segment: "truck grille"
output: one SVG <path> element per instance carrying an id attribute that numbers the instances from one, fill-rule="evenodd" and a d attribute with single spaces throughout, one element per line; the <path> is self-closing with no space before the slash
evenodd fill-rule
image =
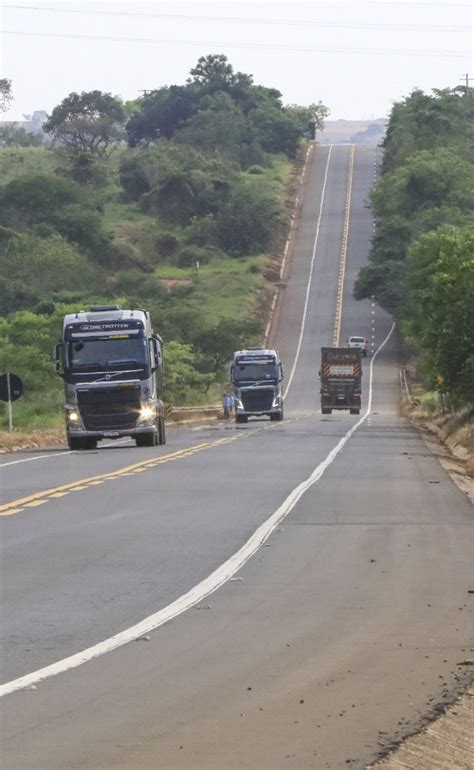
<path id="1" fill-rule="evenodd" d="M 263 412 L 271 410 L 274 396 L 274 392 L 273 388 L 258 388 L 246 391 L 241 391 L 241 396 L 244 408 L 245 411 L 252 412 Z"/>
<path id="2" fill-rule="evenodd" d="M 135 428 L 138 418 L 141 399 L 141 390 L 139 386 L 130 387 L 90 389 L 78 390 L 78 404 L 83 421 L 85 429 L 93 431 L 110 430 L 127 430 Z"/>

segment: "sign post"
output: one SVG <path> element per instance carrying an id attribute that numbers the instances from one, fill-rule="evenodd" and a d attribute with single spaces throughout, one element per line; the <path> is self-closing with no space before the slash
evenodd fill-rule
<path id="1" fill-rule="evenodd" d="M 0 376 L 0 401 L 6 401 L 8 405 L 8 416 L 9 432 L 13 432 L 13 416 L 12 403 L 23 395 L 23 384 L 20 378 L 14 374 L 8 373 Z"/>

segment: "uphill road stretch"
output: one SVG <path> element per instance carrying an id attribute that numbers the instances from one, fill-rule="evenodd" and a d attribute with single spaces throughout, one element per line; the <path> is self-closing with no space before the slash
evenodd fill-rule
<path id="1" fill-rule="evenodd" d="M 207 770 L 364 767 L 402 736 L 413 731 L 436 705 L 449 700 L 464 683 L 464 669 L 456 667 L 469 650 L 472 616 L 467 593 L 472 577 L 472 508 L 398 410 L 397 338 L 390 318 L 369 301 L 357 303 L 351 298 L 354 278 L 367 259 L 373 225 L 365 200 L 377 174 L 378 149 L 352 146 L 318 146 L 310 163 L 302 213 L 270 342 L 281 351 L 286 373 L 286 411 L 283 423 L 251 419 L 247 425 L 223 424 L 170 431 L 167 446 L 139 450 L 126 443 L 107 445 L 92 452 L 17 453 L 1 457 L 2 612 L 1 763 L 4 770 L 106 770 Z M 352 333 L 369 338 L 372 354 L 363 363 L 363 406 L 360 417 L 344 412 L 320 415 L 318 370 L 321 346 L 345 341 Z"/>

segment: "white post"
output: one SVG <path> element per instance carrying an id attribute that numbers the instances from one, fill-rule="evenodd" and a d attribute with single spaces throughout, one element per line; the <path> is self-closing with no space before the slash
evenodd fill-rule
<path id="1" fill-rule="evenodd" d="M 7 373 L 7 385 L 8 407 L 9 428 L 9 432 L 13 431 L 12 408 L 11 394 L 10 373 Z"/>

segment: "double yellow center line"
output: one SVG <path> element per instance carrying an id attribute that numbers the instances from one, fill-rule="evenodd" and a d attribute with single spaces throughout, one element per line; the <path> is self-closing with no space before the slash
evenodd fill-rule
<path id="1" fill-rule="evenodd" d="M 338 348 L 340 341 L 340 335 L 342 319 L 342 314 L 344 285 L 349 229 L 352 191 L 352 185 L 354 165 L 355 145 L 352 145 L 350 151 L 347 182 L 347 186 L 345 206 L 343 232 L 341 247 L 336 306 L 336 313 L 333 340 L 333 346 Z"/>
<path id="2" fill-rule="evenodd" d="M 10 516 L 31 508 L 36 508 L 61 497 L 112 481 L 147 471 L 160 465 L 188 457 L 207 449 L 233 442 L 243 437 L 252 435 L 263 428 L 239 433 L 233 436 L 207 442 L 166 455 L 155 457 L 130 465 L 109 473 L 93 476 L 80 480 L 37 492 L 25 497 L 0 505 L 0 516 Z"/>

